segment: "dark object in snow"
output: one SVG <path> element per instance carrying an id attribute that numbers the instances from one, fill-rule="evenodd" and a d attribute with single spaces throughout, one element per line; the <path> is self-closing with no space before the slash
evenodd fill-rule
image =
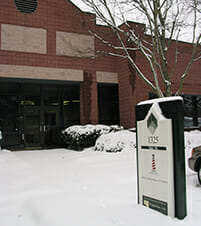
<path id="1" fill-rule="evenodd" d="M 192 156 L 188 159 L 188 162 L 189 168 L 196 172 L 197 172 L 198 178 L 199 183 L 201 184 L 201 146 L 196 146 L 198 147 L 193 148 L 192 152 Z"/>
<path id="2" fill-rule="evenodd" d="M 95 145 L 96 140 L 100 135 L 118 131 L 123 130 L 123 127 L 115 125 L 110 126 L 104 125 L 92 125 L 88 124 L 90 125 L 85 125 L 83 126 L 79 125 L 71 126 L 66 129 L 62 131 L 62 137 L 67 148 L 77 150 L 83 150 L 84 148 L 91 147 Z"/>

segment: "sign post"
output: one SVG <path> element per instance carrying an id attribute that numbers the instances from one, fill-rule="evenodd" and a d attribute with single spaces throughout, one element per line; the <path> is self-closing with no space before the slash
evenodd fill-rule
<path id="1" fill-rule="evenodd" d="M 1 141 L 3 137 L 2 138 L 2 133 L 0 129 L 0 141 Z M 0 142 L 0 151 L 2 149 L 1 144 Z"/>
<path id="2" fill-rule="evenodd" d="M 168 98 L 162 98 L 141 102 L 136 107 L 137 142 L 137 158 L 138 180 L 138 203 L 160 212 L 166 215 L 183 219 L 186 215 L 186 192 L 185 169 L 184 144 L 183 112 L 183 102 L 181 97 L 172 97 Z"/>

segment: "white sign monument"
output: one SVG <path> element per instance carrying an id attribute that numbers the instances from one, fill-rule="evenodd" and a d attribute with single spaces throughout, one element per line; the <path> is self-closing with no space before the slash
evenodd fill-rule
<path id="1" fill-rule="evenodd" d="M 149 101 L 143 102 L 137 105 L 150 106 L 143 120 L 137 120 L 137 151 L 138 173 L 138 202 L 143 205 L 156 210 L 166 215 L 173 217 L 175 217 L 175 199 L 174 168 L 174 163 L 173 130 L 173 119 L 165 117 L 159 105 L 160 102 L 163 102 L 167 99 L 165 98 Z M 172 98 L 167 98 L 168 102 L 172 101 Z M 173 101 L 177 100 L 181 98 L 173 98 Z"/>

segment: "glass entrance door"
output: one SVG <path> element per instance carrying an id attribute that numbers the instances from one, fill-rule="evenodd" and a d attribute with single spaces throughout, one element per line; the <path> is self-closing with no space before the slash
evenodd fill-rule
<path id="1" fill-rule="evenodd" d="M 24 110 L 25 115 L 24 132 L 24 142 L 26 147 L 31 147 L 50 146 L 59 145 L 60 138 L 59 115 L 59 108 L 57 107 L 45 107 L 44 110 L 39 107 L 34 106 L 30 107 L 25 106 L 25 112 Z M 43 117 L 44 121 L 40 119 L 42 119 Z"/>
<path id="2" fill-rule="evenodd" d="M 2 133 L 2 135 L 1 146 L 8 148 L 19 147 L 21 142 L 21 123 L 19 109 L 19 98 L 15 95 L 0 95 L 0 129 Z M 1 88 L 0 91 L 1 93 Z"/>
<path id="3" fill-rule="evenodd" d="M 36 106 L 25 106 L 24 111 L 25 118 L 24 127 L 24 140 L 25 146 L 29 147 L 40 146 L 41 142 L 41 134 L 40 115 L 40 108 Z"/>
<path id="4" fill-rule="evenodd" d="M 59 107 L 45 107 L 44 110 L 44 123 L 43 127 L 44 139 L 44 144 L 49 146 L 50 145 L 58 145 L 60 140 L 60 136 L 59 115 Z"/>
<path id="5" fill-rule="evenodd" d="M 28 96 L 30 95 L 25 96 L 23 101 L 21 101 L 22 105 L 22 109 L 24 109 L 24 145 L 27 147 L 33 147 L 37 146 L 39 147 L 54 146 L 59 145 L 60 139 L 60 120 L 61 116 L 60 112 L 59 95 L 58 91 L 59 89 L 55 86 L 42 86 L 38 91 L 38 96 Z M 27 90 L 29 95 L 30 90 Z"/>
<path id="6" fill-rule="evenodd" d="M 0 83 L 0 129 L 3 134 L 3 139 L 0 141 L 3 148 L 16 148 L 47 147 L 62 146 L 61 131 L 71 125 L 78 124 L 80 123 L 80 84 L 39 84 L 37 79 L 34 84 L 34 81 L 27 79 L 23 79 L 25 82 L 16 79 L 16 82 L 9 82 L 5 81 Z"/>

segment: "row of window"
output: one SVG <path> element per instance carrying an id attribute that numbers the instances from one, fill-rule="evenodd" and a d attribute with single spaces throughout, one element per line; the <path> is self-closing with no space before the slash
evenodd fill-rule
<path id="1" fill-rule="evenodd" d="M 50 85 L 15 83 L 0 82 L 0 129 L 3 133 L 3 139 L 1 143 L 3 147 L 24 145 L 28 147 L 32 146 L 57 145 L 61 144 L 61 130 L 71 125 L 80 124 L 80 84 Z M 98 84 L 98 95 L 99 123 L 108 124 L 119 124 L 118 85 L 102 85 Z M 90 107 L 85 104 L 85 108 Z"/>
<path id="2" fill-rule="evenodd" d="M 184 127 L 201 127 L 201 95 L 182 95 L 183 100 L 184 102 L 183 107 L 184 105 Z M 152 93 L 149 93 L 149 99 L 152 99 L 157 98 L 156 94 Z"/>
<path id="3" fill-rule="evenodd" d="M 184 105 L 184 127 L 200 127 L 201 125 L 201 96 L 191 95 L 183 95 Z"/>

